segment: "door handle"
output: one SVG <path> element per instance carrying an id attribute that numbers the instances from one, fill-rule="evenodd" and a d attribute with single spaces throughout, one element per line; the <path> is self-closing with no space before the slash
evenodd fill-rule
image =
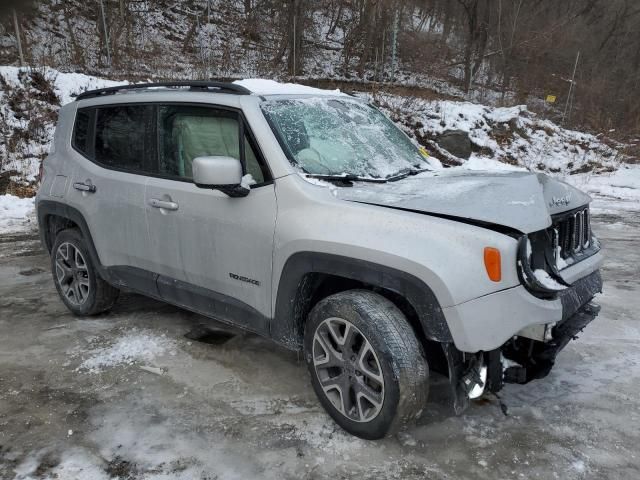
<path id="1" fill-rule="evenodd" d="M 149 205 L 155 208 L 163 209 L 167 210 L 171 210 L 173 211 L 178 210 L 179 206 L 178 203 L 170 201 L 161 200 L 153 198 L 149 200 Z"/>
<path id="2" fill-rule="evenodd" d="M 85 192 L 94 193 L 96 192 L 96 186 L 90 183 L 87 183 L 77 182 L 73 184 L 73 187 L 77 190 Z"/>

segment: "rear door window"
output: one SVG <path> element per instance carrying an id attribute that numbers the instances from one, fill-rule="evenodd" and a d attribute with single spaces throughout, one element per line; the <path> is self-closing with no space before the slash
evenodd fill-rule
<path id="1" fill-rule="evenodd" d="M 121 105 L 121 106 L 98 107 L 95 130 L 95 162 L 110 168 L 125 170 L 134 173 L 154 173 L 153 161 L 155 146 L 153 139 L 153 107 L 146 105 Z"/>

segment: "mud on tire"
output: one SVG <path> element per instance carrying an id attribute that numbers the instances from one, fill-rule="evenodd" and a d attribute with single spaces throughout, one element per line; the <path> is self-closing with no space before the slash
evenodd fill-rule
<path id="1" fill-rule="evenodd" d="M 404 315 L 394 304 L 382 296 L 366 290 L 351 290 L 329 296 L 316 304 L 310 313 L 306 324 L 304 342 L 305 358 L 311 377 L 313 387 L 322 405 L 336 422 L 349 433 L 365 439 L 378 439 L 395 432 L 406 424 L 414 422 L 421 414 L 428 397 L 428 366 L 420 344 Z M 361 353 L 367 343 L 375 354 Z M 367 365 L 363 365 L 358 359 L 363 355 L 368 355 Z M 345 394 L 346 403 L 342 403 L 342 390 L 349 390 L 349 398 Z M 332 381 L 341 386 L 331 387 Z M 347 347 L 351 343 L 356 345 L 352 348 Z M 374 400 L 369 402 L 365 395 Z"/>
<path id="2" fill-rule="evenodd" d="M 54 283 L 62 301 L 73 314 L 80 316 L 96 315 L 110 309 L 118 298 L 119 290 L 111 286 L 100 277 L 95 266 L 92 261 L 85 240 L 77 229 L 68 229 L 59 232 L 55 239 L 51 254 L 51 264 Z"/>

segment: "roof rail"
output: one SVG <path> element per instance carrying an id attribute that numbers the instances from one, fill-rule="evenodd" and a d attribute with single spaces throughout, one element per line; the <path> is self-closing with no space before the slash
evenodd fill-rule
<path id="1" fill-rule="evenodd" d="M 159 87 L 170 88 L 188 87 L 191 90 L 202 91 L 216 93 L 224 93 L 242 95 L 246 95 L 251 94 L 251 91 L 244 87 L 236 84 L 231 83 L 208 81 L 178 81 L 174 82 L 145 83 L 124 85 L 93 90 L 87 91 L 80 94 L 75 99 L 80 100 L 115 94 L 123 91 L 147 89 Z"/>

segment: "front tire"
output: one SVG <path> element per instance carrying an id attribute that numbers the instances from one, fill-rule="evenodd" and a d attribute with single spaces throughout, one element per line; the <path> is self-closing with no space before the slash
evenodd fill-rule
<path id="1" fill-rule="evenodd" d="M 402 312 L 390 301 L 378 294 L 363 290 L 352 290 L 332 295 L 318 302 L 310 313 L 306 326 L 304 343 L 305 357 L 315 391 L 322 405 L 336 422 L 349 433 L 365 439 L 378 439 L 395 432 L 403 426 L 419 417 L 427 401 L 428 389 L 428 366 L 420 345 L 412 329 Z"/>
<path id="2" fill-rule="evenodd" d="M 56 237 L 51 254 L 51 263 L 54 282 L 61 299 L 68 309 L 74 314 L 80 316 L 88 316 L 100 314 L 110 309 L 118 298 L 119 290 L 111 286 L 98 275 L 97 270 L 91 259 L 84 239 L 78 230 L 72 229 L 62 230 Z"/>

